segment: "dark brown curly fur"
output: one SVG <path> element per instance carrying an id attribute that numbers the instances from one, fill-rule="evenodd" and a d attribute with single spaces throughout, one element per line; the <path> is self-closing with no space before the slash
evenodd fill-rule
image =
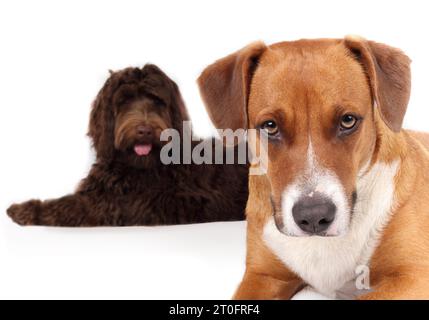
<path id="1" fill-rule="evenodd" d="M 160 131 L 166 127 L 173 127 L 181 132 L 182 121 L 189 119 L 177 85 L 157 67 L 153 65 L 147 65 L 143 68 L 128 68 L 112 74 L 99 93 L 94 103 L 90 119 L 89 132 L 96 154 L 96 161 L 93 165 L 88 176 L 81 182 L 75 193 L 58 199 L 45 201 L 33 200 L 20 204 L 14 204 L 6 212 L 17 223 L 22 225 L 71 226 L 124 226 L 177 224 L 237 220 L 244 219 L 244 210 L 248 194 L 247 185 L 248 165 L 199 165 L 193 164 L 163 165 L 158 157 L 162 144 L 159 140 Z M 142 146 L 143 152 L 148 154 L 138 154 L 136 146 Z"/>

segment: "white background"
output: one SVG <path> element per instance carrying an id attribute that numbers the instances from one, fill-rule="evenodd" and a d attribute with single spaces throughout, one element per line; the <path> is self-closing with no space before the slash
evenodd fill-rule
<path id="1" fill-rule="evenodd" d="M 357 34 L 401 48 L 413 59 L 413 92 L 405 124 L 409 128 L 428 129 L 429 104 L 428 100 L 429 46 L 428 35 L 429 25 L 427 1 L 220 1 L 55 1 L 0 1 L 0 298 L 171 298 L 182 299 L 230 298 L 243 273 L 245 253 L 245 226 L 244 222 L 173 227 L 86 230 L 78 229 L 21 228 L 12 223 L 5 214 L 6 208 L 13 202 L 36 198 L 53 198 L 72 192 L 79 180 L 85 176 L 93 159 L 86 133 L 90 104 L 108 75 L 108 70 L 141 65 L 147 62 L 156 63 L 179 84 L 193 120 L 197 134 L 210 135 L 212 128 L 199 96 L 195 80 L 204 67 L 215 60 L 255 40 L 263 40 L 267 43 L 302 38 L 341 37 L 347 34 Z"/>

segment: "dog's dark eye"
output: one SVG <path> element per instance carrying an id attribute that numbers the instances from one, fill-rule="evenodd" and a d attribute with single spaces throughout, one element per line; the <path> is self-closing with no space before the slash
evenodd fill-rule
<path id="1" fill-rule="evenodd" d="M 157 106 L 165 106 L 165 105 L 164 101 L 158 98 L 155 98 L 154 101 Z"/>
<path id="2" fill-rule="evenodd" d="M 354 116 L 349 114 L 345 115 L 341 118 L 341 128 L 345 130 L 349 130 L 353 128 L 357 123 L 358 119 Z"/>
<path id="3" fill-rule="evenodd" d="M 165 104 L 163 100 L 157 96 L 153 95 L 148 95 L 153 102 L 156 106 L 164 106 Z"/>
<path id="4" fill-rule="evenodd" d="M 350 114 L 346 114 L 341 117 L 340 124 L 340 134 L 348 134 L 354 132 L 358 125 L 361 119 L 357 116 Z"/>
<path id="5" fill-rule="evenodd" d="M 267 120 L 269 121 L 266 121 L 260 126 L 262 130 L 264 130 L 268 135 L 273 136 L 277 134 L 278 132 L 278 127 L 276 122 L 272 120 Z"/>

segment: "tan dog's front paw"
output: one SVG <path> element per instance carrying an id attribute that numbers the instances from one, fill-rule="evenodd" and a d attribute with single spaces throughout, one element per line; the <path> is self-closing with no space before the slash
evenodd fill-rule
<path id="1" fill-rule="evenodd" d="M 34 225 L 35 223 L 41 207 L 41 201 L 37 200 L 33 200 L 20 204 L 15 204 L 11 206 L 7 209 L 7 213 L 10 218 L 16 223 L 22 226 Z"/>

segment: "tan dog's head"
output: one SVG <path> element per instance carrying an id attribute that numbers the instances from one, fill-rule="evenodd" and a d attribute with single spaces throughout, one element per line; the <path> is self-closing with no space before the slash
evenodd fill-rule
<path id="1" fill-rule="evenodd" d="M 309 235 L 336 236 L 345 234 L 348 229 L 357 197 L 356 183 L 360 174 L 370 166 L 377 154 L 379 137 L 384 132 L 392 135 L 400 131 L 410 95 L 410 61 L 401 51 L 382 44 L 354 37 L 349 37 L 343 40 L 305 40 L 279 43 L 268 47 L 261 43 L 255 43 L 214 63 L 203 72 L 199 79 L 200 90 L 212 120 L 217 128 L 237 128 L 255 129 L 268 136 L 269 146 L 269 159 L 267 176 L 270 182 L 275 221 L 280 231 L 290 236 L 305 236 Z"/>

